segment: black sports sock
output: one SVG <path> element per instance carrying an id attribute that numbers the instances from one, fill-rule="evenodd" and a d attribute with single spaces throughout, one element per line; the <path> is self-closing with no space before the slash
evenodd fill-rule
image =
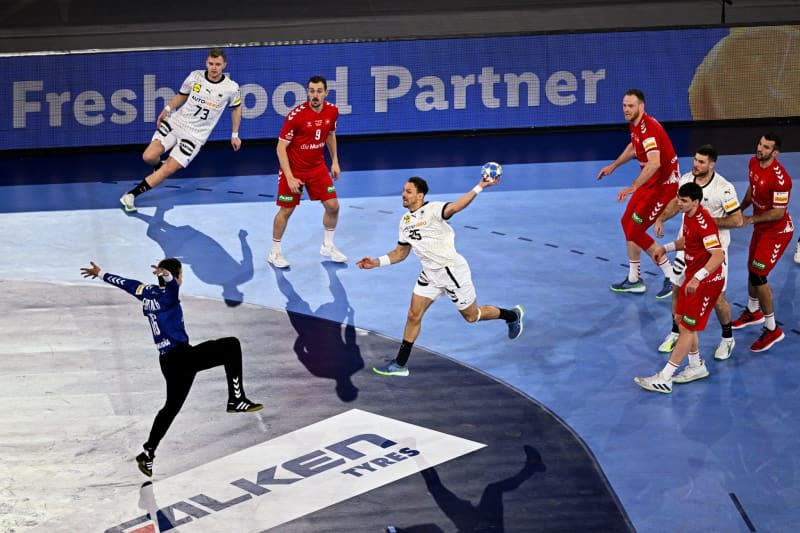
<path id="1" fill-rule="evenodd" d="M 158 170 L 163 165 L 163 161 L 160 160 L 152 167 L 154 172 Z"/>
<path id="2" fill-rule="evenodd" d="M 676 323 L 673 319 L 672 326 L 672 333 L 674 333 L 679 334 L 680 332 L 677 322 Z"/>
<path id="3" fill-rule="evenodd" d="M 401 366 L 405 366 L 410 356 L 410 353 L 414 343 L 409 341 L 403 340 L 400 346 L 397 357 L 395 359 L 396 363 Z"/>
<path id="4" fill-rule="evenodd" d="M 500 316 L 498 317 L 508 322 L 513 322 L 517 320 L 517 314 L 512 310 L 505 309 L 501 308 L 498 308 L 500 312 Z"/>
<path id="5" fill-rule="evenodd" d="M 722 327 L 722 337 L 725 338 L 732 338 L 732 327 L 731 322 L 726 323 L 728 324 L 723 324 Z"/>
<path id="6" fill-rule="evenodd" d="M 152 187 L 143 179 L 139 184 L 128 192 L 128 194 L 132 194 L 136 197 L 141 194 L 147 191 L 151 190 Z"/>

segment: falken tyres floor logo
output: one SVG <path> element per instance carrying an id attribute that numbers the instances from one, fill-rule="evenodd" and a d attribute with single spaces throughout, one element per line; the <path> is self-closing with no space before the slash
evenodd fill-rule
<path id="1" fill-rule="evenodd" d="M 359 410 L 354 409 L 154 484 L 151 488 L 151 502 L 145 506 L 147 513 L 105 529 L 106 533 L 126 533 L 165 532 L 180 526 L 180 532 L 221 531 L 235 523 L 238 531 L 262 531 L 374 489 L 430 467 L 482 448 L 482 444 Z"/>

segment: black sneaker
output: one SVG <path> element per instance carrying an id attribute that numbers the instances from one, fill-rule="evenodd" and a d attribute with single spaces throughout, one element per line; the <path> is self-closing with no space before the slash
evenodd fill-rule
<path id="1" fill-rule="evenodd" d="M 147 450 L 145 450 L 137 456 L 136 459 L 139 469 L 142 473 L 148 477 L 152 477 L 152 471 L 154 459 L 154 453 Z"/>
<path id="2" fill-rule="evenodd" d="M 263 405 L 259 403 L 255 403 L 245 398 L 241 399 L 227 402 L 227 413 L 254 412 L 259 411 L 263 409 Z"/>

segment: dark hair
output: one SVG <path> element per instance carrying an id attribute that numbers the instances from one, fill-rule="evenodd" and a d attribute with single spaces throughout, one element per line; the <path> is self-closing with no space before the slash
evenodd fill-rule
<path id="1" fill-rule="evenodd" d="M 216 47 L 211 49 L 208 53 L 208 57 L 218 58 L 221 57 L 225 63 L 226 61 L 227 63 L 225 52 L 220 48 Z"/>
<path id="2" fill-rule="evenodd" d="M 696 154 L 699 154 L 708 157 L 709 160 L 713 162 L 717 162 L 718 154 L 716 150 L 711 144 L 706 144 L 701 146 L 696 150 Z"/>
<path id="3" fill-rule="evenodd" d="M 406 182 L 411 183 L 415 186 L 416 190 L 424 195 L 427 194 L 429 190 L 428 185 L 424 179 L 415 175 L 414 177 L 410 177 Z"/>
<path id="4" fill-rule="evenodd" d="M 158 263 L 158 267 L 166 270 L 170 272 L 175 279 L 180 275 L 182 268 L 182 264 L 178 259 L 174 258 L 165 258 Z M 166 283 L 162 276 L 158 276 L 159 285 L 163 287 Z"/>
<path id="5" fill-rule="evenodd" d="M 322 83 L 325 90 L 327 90 L 327 82 L 325 78 L 323 76 L 319 75 L 313 75 L 309 80 L 307 84 L 307 86 L 313 83 Z"/>
<path id="6" fill-rule="evenodd" d="M 762 135 L 765 140 L 774 142 L 774 149 L 780 151 L 782 142 L 781 137 L 774 132 L 771 131 Z"/>
<path id="7" fill-rule="evenodd" d="M 635 88 L 631 88 L 633 89 L 630 89 L 625 92 L 625 96 L 633 96 L 637 97 L 643 104 L 645 102 L 645 98 L 644 94 L 642 90 Z"/>
<path id="8" fill-rule="evenodd" d="M 687 197 L 694 201 L 694 200 L 701 201 L 703 197 L 703 191 L 702 187 L 697 184 L 693 182 L 687 182 L 679 188 L 678 192 L 678 196 L 683 198 Z"/>

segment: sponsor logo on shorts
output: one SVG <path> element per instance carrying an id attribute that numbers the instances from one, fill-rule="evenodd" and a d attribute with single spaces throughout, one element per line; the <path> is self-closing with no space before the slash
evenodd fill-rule
<path id="1" fill-rule="evenodd" d="M 641 224 L 643 223 L 643 219 L 641 216 L 634 212 L 631 217 L 633 221 L 637 224 Z"/>
<path id="2" fill-rule="evenodd" d="M 766 266 L 765 264 L 755 259 L 754 259 L 751 264 L 752 267 L 757 269 L 759 270 L 763 270 L 767 267 Z"/>
<path id="3" fill-rule="evenodd" d="M 334 193 L 336 189 L 335 190 L 335 186 L 332 185 L 327 187 L 327 192 L 330 193 Z"/>
<path id="4" fill-rule="evenodd" d="M 282 194 L 278 196 L 278 200 L 282 202 L 289 202 L 293 201 L 294 197 L 290 195 L 286 195 Z"/>
<path id="5" fill-rule="evenodd" d="M 696 319 L 686 315 L 683 315 L 682 320 L 685 323 L 690 326 L 692 326 L 696 325 L 697 321 Z"/>

